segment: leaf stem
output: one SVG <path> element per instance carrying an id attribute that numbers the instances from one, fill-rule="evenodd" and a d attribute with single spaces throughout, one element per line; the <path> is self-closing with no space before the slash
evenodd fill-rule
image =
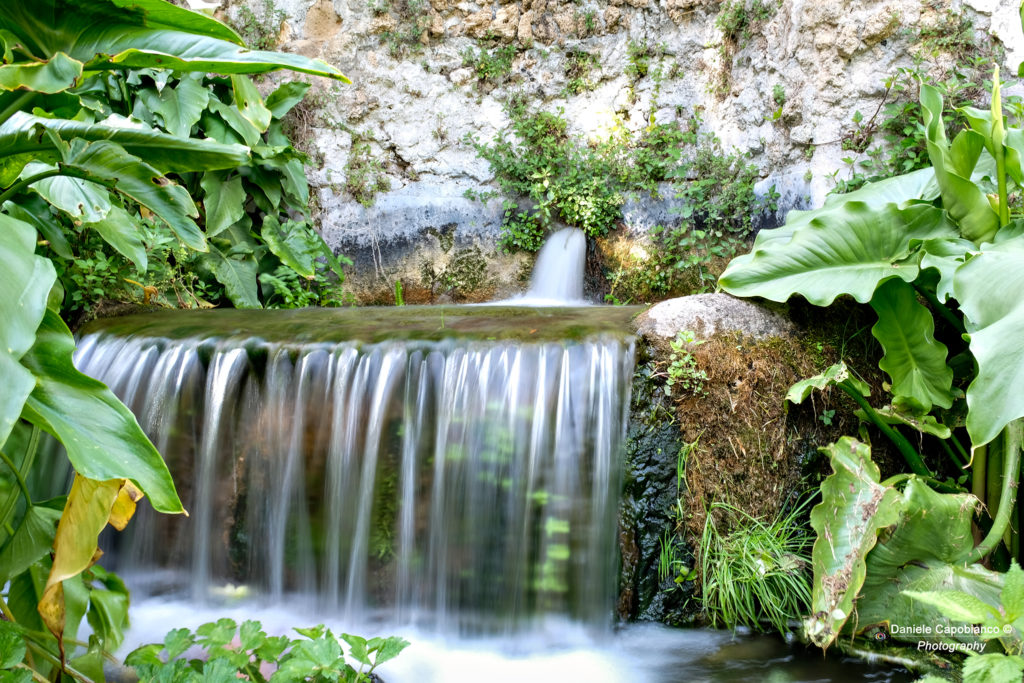
<path id="1" fill-rule="evenodd" d="M 920 476 L 931 478 L 933 475 L 924 463 L 920 455 L 909 441 L 901 434 L 883 421 L 858 390 L 851 386 L 845 380 L 836 385 L 846 393 L 862 408 L 869 419 L 898 449 L 913 472 Z"/>
<path id="2" fill-rule="evenodd" d="M 33 504 L 30 493 L 25 480 L 21 473 L 12 460 L 2 451 L 0 451 L 0 460 L 2 460 L 14 474 L 18 485 L 22 494 L 25 498 L 28 508 L 33 507 Z"/>
<path id="3" fill-rule="evenodd" d="M 25 479 L 31 469 L 37 453 L 41 431 L 38 426 L 33 424 L 20 471 L 12 469 L 20 484 L 22 492 L 25 493 L 28 504 L 32 504 L 31 499 L 26 492 Z M 0 525 L 7 527 L 15 510 L 17 502 L 17 495 L 11 494 L 5 502 L 2 513 L 0 513 Z M 7 465 L 11 466 L 9 460 Z"/>
<path id="4" fill-rule="evenodd" d="M 950 309 L 943 303 L 938 298 L 934 293 L 918 284 L 914 282 L 913 286 L 916 291 L 927 300 L 931 307 L 943 318 L 948 322 L 961 334 L 966 334 L 966 329 L 962 320 L 956 317 Z"/>
<path id="5" fill-rule="evenodd" d="M 1021 445 L 1024 440 L 1024 423 L 1020 420 L 1015 420 L 1005 427 L 1002 434 L 1003 475 L 998 508 L 991 528 L 981 543 L 962 559 L 963 564 L 970 564 L 981 561 L 999 545 L 1008 529 L 1012 511 L 1015 505 L 1017 489 L 1019 481 Z"/>
<path id="6" fill-rule="evenodd" d="M 15 183 L 0 195 L 0 206 L 6 201 L 26 187 L 38 181 L 59 175 L 68 175 L 64 172 L 58 169 L 54 170 L 45 171 Z"/>
<path id="7" fill-rule="evenodd" d="M 4 123 L 15 113 L 24 109 L 27 104 L 38 94 L 34 91 L 28 91 L 21 94 L 0 112 L 0 124 Z"/>

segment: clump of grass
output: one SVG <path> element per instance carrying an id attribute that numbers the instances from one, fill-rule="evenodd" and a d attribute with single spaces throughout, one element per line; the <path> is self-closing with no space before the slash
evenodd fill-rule
<path id="1" fill-rule="evenodd" d="M 705 611 L 714 626 L 721 624 L 733 629 L 742 624 L 763 631 L 767 625 L 781 633 L 789 630 L 788 622 L 806 613 L 811 600 L 810 561 L 811 535 L 798 523 L 806 505 L 801 505 L 769 522 L 762 521 L 726 503 L 714 503 L 708 512 L 701 540 L 701 572 Z M 729 521 L 731 530 L 725 534 L 720 532 L 719 525 Z"/>

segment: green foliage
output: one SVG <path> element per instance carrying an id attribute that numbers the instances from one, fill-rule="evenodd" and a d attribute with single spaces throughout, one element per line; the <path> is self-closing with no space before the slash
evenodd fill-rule
<path id="1" fill-rule="evenodd" d="M 287 19 L 287 14 L 274 6 L 273 0 L 260 0 L 254 8 L 247 4 L 238 4 L 236 17 L 232 24 L 246 45 L 259 50 L 271 50 L 276 46 L 283 22 Z"/>
<path id="2" fill-rule="evenodd" d="M 773 102 L 780 107 L 784 105 L 786 101 L 786 95 L 784 87 L 778 83 L 773 86 L 772 95 Z"/>
<path id="3" fill-rule="evenodd" d="M 620 206 L 625 202 L 622 159 L 624 147 L 611 141 L 593 147 L 567 133 L 567 122 L 560 113 L 531 112 L 524 106 L 511 105 L 511 132 L 502 130 L 490 145 L 471 139 L 478 154 L 489 162 L 505 195 L 527 197 L 534 203 L 530 213 L 506 204 L 505 247 L 529 248 L 540 245 L 539 235 L 534 233 L 534 224 L 546 231 L 555 219 L 580 228 L 591 237 L 606 235 L 620 215 Z"/>
<path id="4" fill-rule="evenodd" d="M 577 95 L 594 89 L 596 83 L 591 80 L 592 71 L 599 63 L 598 57 L 582 50 L 571 50 L 566 53 L 566 64 L 565 75 L 566 81 L 565 92 L 567 96 Z"/>
<path id="5" fill-rule="evenodd" d="M 346 166 L 345 190 L 363 206 L 368 207 L 373 205 L 377 193 L 388 191 L 391 186 L 390 181 L 386 175 L 382 162 L 372 153 L 368 134 L 353 135 L 352 146 Z"/>
<path id="6" fill-rule="evenodd" d="M 744 43 L 750 39 L 758 26 L 762 23 L 771 19 L 777 11 L 781 3 L 777 0 L 725 0 L 721 5 L 715 20 L 715 25 L 727 39 L 737 43 Z"/>
<path id="7" fill-rule="evenodd" d="M 491 49 L 479 48 L 475 51 L 471 45 L 461 52 L 463 66 L 472 68 L 479 82 L 502 82 L 511 72 L 512 63 L 517 53 L 516 45 L 509 44 Z"/>
<path id="8" fill-rule="evenodd" d="M 184 513 L 164 462 L 126 407 L 101 383 L 78 372 L 73 365 L 74 338 L 57 311 L 64 294 L 58 274 L 70 289 L 69 306 L 79 307 L 97 292 L 120 286 L 105 269 L 122 276 L 127 265 L 144 272 L 168 244 L 215 259 L 211 267 L 230 297 L 232 285 L 248 286 L 249 282 L 216 274 L 218 262 L 237 272 L 248 267 L 254 284 L 258 258 L 270 254 L 294 267 L 302 261 L 293 235 L 263 235 L 264 245 L 248 234 L 252 224 L 241 202 L 237 166 L 261 180 L 252 180 L 252 199 L 267 227 L 280 209 L 307 203 L 301 160 L 275 130 L 276 120 L 300 99 L 305 87 L 286 83 L 264 101 L 245 75 L 285 68 L 346 80 L 337 70 L 313 59 L 246 49 L 233 30 L 211 19 L 160 0 L 134 0 L 132 13 L 111 0 L 76 4 L 61 0 L 10 1 L 0 5 L 0 39 L 4 47 L 0 75 L 0 304 L 0 386 L 0 456 L 7 485 L 0 489 L 0 561 L 7 593 L 0 606 L 5 619 L 0 640 L 5 666 L 26 657 L 14 678 L 102 680 L 102 651 L 116 647 L 126 620 L 127 597 L 120 580 L 94 566 L 98 535 L 108 524 L 122 530 L 144 494 L 158 512 Z M 44 430 L 62 443 L 77 474 L 69 495 L 55 501 L 33 501 L 26 480 L 40 469 L 35 456 Z M 84 615 L 94 631 L 83 653 L 78 652 L 77 630 Z M 233 75 L 229 80 L 200 76 L 213 70 Z"/>
<path id="9" fill-rule="evenodd" d="M 342 634 L 340 639 L 322 625 L 295 629 L 301 637 L 267 636 L 259 622 L 251 620 L 238 624 L 229 618 L 199 626 L 194 633 L 182 628 L 169 632 L 162 644 L 144 645 L 128 655 L 124 662 L 135 669 L 141 680 L 162 681 L 166 683 L 232 683 L 239 680 L 257 683 L 303 681 L 314 683 L 369 683 L 377 678 L 373 673 L 376 668 L 399 655 L 410 643 L 397 637 L 367 639 L 349 634 Z M 184 655 L 197 645 L 203 652 L 200 658 L 184 659 Z M 341 642 L 348 646 L 346 655 Z"/>
<path id="10" fill-rule="evenodd" d="M 369 0 L 369 8 L 376 14 L 390 14 L 394 27 L 380 33 L 380 38 L 387 46 L 392 57 L 399 58 L 422 50 L 431 21 L 428 0 Z"/>
<path id="11" fill-rule="evenodd" d="M 781 633 L 789 631 L 789 621 L 806 613 L 811 598 L 811 585 L 807 570 L 810 558 L 806 555 L 812 540 L 798 520 L 804 509 L 800 506 L 769 521 L 759 520 L 728 504 L 715 502 L 708 511 L 700 543 L 700 572 L 706 612 L 715 626 L 720 622 L 732 630 L 741 625 L 762 629 L 767 625 Z M 719 527 L 730 528 L 727 532 Z"/>
<path id="12" fill-rule="evenodd" d="M 689 351 L 689 347 L 703 344 L 704 340 L 697 340 L 693 332 L 689 330 L 681 330 L 670 343 L 671 352 L 668 357 L 668 363 L 663 372 L 664 379 L 663 390 L 667 396 L 672 396 L 674 392 L 678 398 L 688 394 L 700 396 L 705 394 L 703 383 L 707 378 L 706 371 L 699 369 L 696 360 Z"/>
<path id="13" fill-rule="evenodd" d="M 648 74 L 650 67 L 650 62 L 653 55 L 653 51 L 646 41 L 639 41 L 631 40 L 627 47 L 627 58 L 628 62 L 624 70 L 625 74 L 635 81 L 645 78 Z"/>

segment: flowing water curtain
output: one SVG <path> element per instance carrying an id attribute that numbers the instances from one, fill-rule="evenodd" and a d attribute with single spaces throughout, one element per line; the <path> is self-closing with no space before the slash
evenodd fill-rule
<path id="1" fill-rule="evenodd" d="M 105 379 L 136 410 L 155 442 L 165 445 L 177 477 L 194 518 L 188 527 L 153 519 L 143 521 L 167 528 L 160 532 L 142 525 L 115 553 L 123 570 L 175 569 L 196 598 L 206 598 L 231 581 L 277 599 L 312 596 L 316 606 L 358 618 L 379 609 L 397 620 L 468 632 L 512 627 L 532 617 L 555 613 L 595 623 L 609 620 L 615 587 L 617 500 L 633 355 L 631 341 L 599 337 L 576 342 L 531 343 L 448 341 L 292 345 L 128 338 L 99 334 L 84 339 L 78 363 Z M 144 541 L 155 536 L 170 541 L 155 546 Z"/>

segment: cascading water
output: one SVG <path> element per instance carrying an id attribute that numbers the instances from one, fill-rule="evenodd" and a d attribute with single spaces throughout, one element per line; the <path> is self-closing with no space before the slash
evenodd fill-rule
<path id="1" fill-rule="evenodd" d="M 288 343 L 258 339 L 259 318 L 252 318 L 253 332 L 180 338 L 144 330 L 132 335 L 100 330 L 84 336 L 75 359 L 80 370 L 102 380 L 134 410 L 142 425 L 167 458 L 191 518 L 144 515 L 114 542 L 117 570 L 150 581 L 141 591 L 187 590 L 192 600 L 206 600 L 227 584 L 240 584 L 272 601 L 307 601 L 307 606 L 355 622 L 373 618 L 461 634 L 512 633 L 552 614 L 592 626 L 610 623 L 615 590 L 617 492 L 633 359 L 632 341 L 626 334 L 599 333 L 575 341 L 429 340 Z M 394 308 L 394 327 L 406 313 Z M 186 318 L 166 316 L 169 326 Z"/>
<path id="2" fill-rule="evenodd" d="M 529 290 L 521 297 L 514 298 L 506 302 L 520 305 L 537 306 L 561 306 L 586 304 L 583 294 L 583 284 L 586 255 L 586 238 L 583 232 L 576 228 L 565 228 L 554 233 L 546 240 L 536 260 Z"/>

